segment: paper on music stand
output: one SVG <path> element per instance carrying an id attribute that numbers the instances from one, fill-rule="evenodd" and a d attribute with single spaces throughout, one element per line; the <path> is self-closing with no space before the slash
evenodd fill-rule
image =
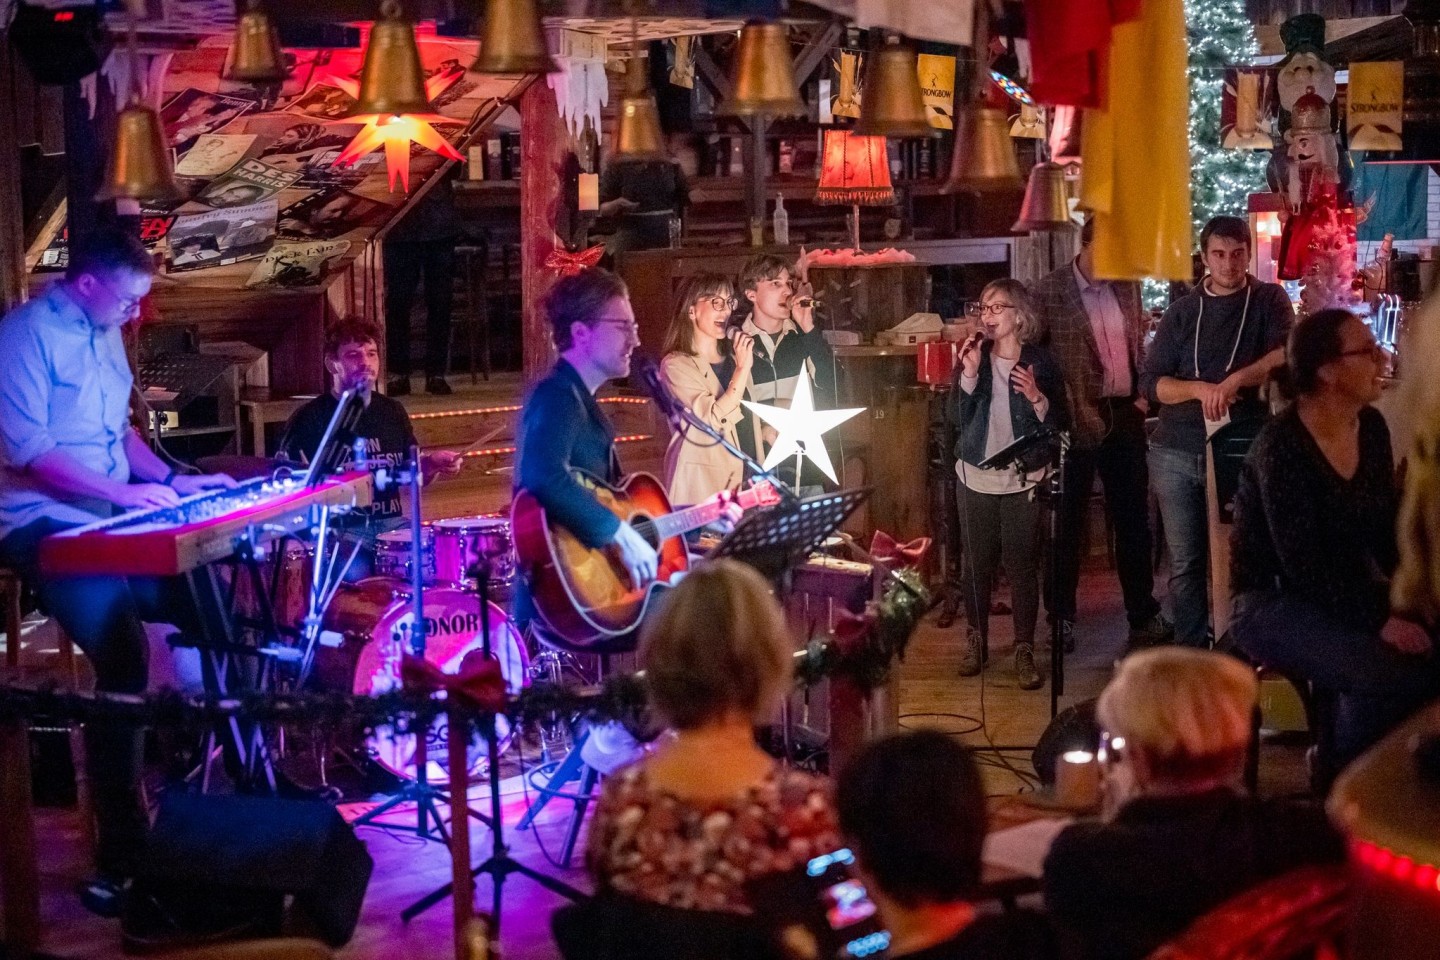
<path id="1" fill-rule="evenodd" d="M 1043 875 L 1044 860 L 1057 836 L 1072 821 L 1060 818 L 1046 818 L 992 832 L 986 836 L 982 849 L 982 863 L 1012 871 L 1021 875 L 1039 878 Z"/>

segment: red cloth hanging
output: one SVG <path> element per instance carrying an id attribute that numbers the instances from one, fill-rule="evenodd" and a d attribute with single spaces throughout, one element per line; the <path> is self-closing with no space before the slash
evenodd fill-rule
<path id="1" fill-rule="evenodd" d="M 1031 72 L 1029 92 L 1041 104 L 1104 107 L 1105 69 L 1112 28 L 1117 24 L 1132 20 L 1140 16 L 1142 0 L 1026 0 L 1027 31 L 1031 49 Z"/>

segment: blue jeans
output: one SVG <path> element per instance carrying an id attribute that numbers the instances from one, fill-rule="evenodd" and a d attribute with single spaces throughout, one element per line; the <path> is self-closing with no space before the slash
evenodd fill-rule
<path id="1" fill-rule="evenodd" d="M 1169 589 L 1177 643 L 1196 647 L 1206 645 L 1209 624 L 1207 569 L 1208 545 L 1208 520 L 1205 487 L 1205 456 L 1165 447 L 1151 446 L 1148 455 L 1150 478 L 1158 503 L 1171 562 Z"/>

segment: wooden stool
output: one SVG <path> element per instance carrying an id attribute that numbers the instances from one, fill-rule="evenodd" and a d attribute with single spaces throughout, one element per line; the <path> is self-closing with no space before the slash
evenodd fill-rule
<path id="1" fill-rule="evenodd" d="M 3 605 L 4 626 L 6 634 L 6 667 L 12 671 L 18 671 L 20 666 L 22 607 L 22 598 L 23 588 L 18 572 L 6 567 L 0 567 L 0 605 Z"/>

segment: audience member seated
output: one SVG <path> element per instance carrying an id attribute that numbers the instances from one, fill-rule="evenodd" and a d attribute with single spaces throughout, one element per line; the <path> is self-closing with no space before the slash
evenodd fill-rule
<path id="1" fill-rule="evenodd" d="M 655 711 L 676 731 L 653 754 L 607 779 L 590 828 L 587 861 L 598 889 L 673 907 L 745 914 L 752 912 L 743 885 L 758 876 L 796 867 L 837 847 L 837 832 L 825 780 L 785 768 L 756 745 L 754 725 L 772 718 L 791 681 L 792 645 L 784 615 L 759 573 L 734 561 L 718 561 L 695 568 L 668 594 L 642 631 L 639 652 Z"/>
<path id="2" fill-rule="evenodd" d="M 1385 356 L 1367 325 L 1346 310 L 1324 310 L 1300 321 L 1290 334 L 1287 368 L 1296 403 L 1263 427 L 1243 468 L 1235 502 L 1231 575 L 1234 610 L 1231 632 L 1238 645 L 1261 663 L 1313 684 L 1334 706 L 1329 729 L 1320 731 L 1317 782 L 1327 785 L 1337 772 L 1437 692 L 1437 662 L 1431 638 L 1425 627 L 1390 614 L 1390 580 L 1398 562 L 1396 531 L 1398 501 L 1389 431 L 1382 415 L 1370 405 L 1380 398 Z"/>
<path id="3" fill-rule="evenodd" d="M 972 901 L 981 877 L 981 851 L 987 828 L 985 794 L 975 762 L 967 750 L 946 735 L 932 730 L 899 734 L 869 744 L 843 771 L 837 785 L 837 806 L 843 836 L 855 854 L 858 870 L 891 937 L 888 957 L 909 960 L 1021 960 L 1055 956 L 1053 938 L 1045 919 L 1030 911 L 980 916 Z"/>
<path id="4" fill-rule="evenodd" d="M 1250 736 L 1258 685 L 1252 668 L 1221 653 L 1174 647 L 1142 651 L 1125 659 L 1098 701 L 1097 713 L 1108 743 L 1105 788 L 1107 813 L 1102 821 L 1073 824 L 1058 836 L 1044 864 L 1044 899 L 1061 939 L 1065 955 L 1098 960 L 1140 960 L 1206 912 L 1254 885 L 1304 864 L 1342 862 L 1345 848 L 1318 808 L 1252 798 L 1237 789 Z"/>

